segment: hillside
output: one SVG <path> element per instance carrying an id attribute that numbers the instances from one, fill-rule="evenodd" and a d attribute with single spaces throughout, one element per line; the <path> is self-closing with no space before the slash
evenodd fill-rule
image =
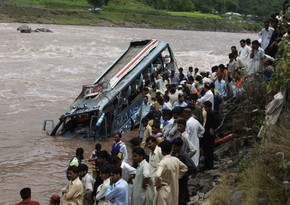
<path id="1" fill-rule="evenodd" d="M 208 13 L 192 12 L 171 12 L 164 10 L 155 9 L 144 3 L 134 0 L 121 1 L 117 0 L 111 0 L 107 6 L 103 6 L 101 12 L 91 12 L 92 6 L 88 4 L 86 0 L 50 0 L 52 1 L 38 0 L 31 1 L 25 0 L 6 0 L 0 2 L 0 22 L 38 23 L 47 24 L 57 24 L 110 26 L 134 27 L 151 28 L 177 29 L 188 30 L 198 30 L 221 31 L 237 32 L 252 31 L 256 31 L 261 28 L 261 24 L 255 22 L 242 20 L 240 17 L 231 18 L 225 17 Z"/>

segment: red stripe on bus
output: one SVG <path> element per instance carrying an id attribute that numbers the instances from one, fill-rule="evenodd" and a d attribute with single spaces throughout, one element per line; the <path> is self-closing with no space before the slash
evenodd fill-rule
<path id="1" fill-rule="evenodd" d="M 143 52 L 142 52 L 137 56 L 136 56 L 134 60 L 133 58 L 133 61 L 122 70 L 116 77 L 118 78 L 122 76 L 131 66 L 133 64 L 137 61 L 140 57 L 141 56 L 150 48 L 154 46 L 158 41 L 156 40 L 154 41 L 143 50 Z"/>

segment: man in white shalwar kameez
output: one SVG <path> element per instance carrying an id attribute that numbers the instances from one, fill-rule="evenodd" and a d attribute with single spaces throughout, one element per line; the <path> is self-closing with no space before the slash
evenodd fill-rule
<path id="1" fill-rule="evenodd" d="M 149 163 L 145 160 L 145 151 L 140 147 L 136 147 L 132 152 L 133 161 L 139 164 L 137 168 L 135 177 L 132 190 L 132 205 L 152 205 L 153 203 L 154 196 L 155 192 Z"/>
<path id="2" fill-rule="evenodd" d="M 202 137 L 205 130 L 198 120 L 197 120 L 192 116 L 192 112 L 189 108 L 185 108 L 183 112 L 184 118 L 187 120 L 186 125 L 186 130 L 189 136 L 190 141 L 191 141 L 196 149 L 196 152 L 192 158 L 192 160 L 197 168 L 198 164 L 199 166 L 200 150 L 199 138 Z"/>
<path id="3" fill-rule="evenodd" d="M 177 205 L 178 203 L 179 187 L 179 178 L 180 178 L 185 174 L 188 169 L 186 165 L 182 163 L 179 159 L 170 155 L 172 146 L 170 141 L 166 140 L 160 144 L 160 145 L 162 152 L 164 156 L 162 160 L 160 162 L 157 169 L 155 177 L 155 186 L 157 191 L 155 196 L 153 205 Z"/>

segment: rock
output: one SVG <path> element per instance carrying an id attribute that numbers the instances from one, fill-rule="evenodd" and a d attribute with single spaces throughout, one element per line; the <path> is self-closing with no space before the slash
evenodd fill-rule
<path id="1" fill-rule="evenodd" d="M 242 205 L 245 203 L 243 203 L 246 196 L 246 193 L 243 191 L 237 191 L 233 193 L 230 199 L 229 205 Z"/>
<path id="2" fill-rule="evenodd" d="M 212 194 L 212 190 L 208 191 L 206 194 L 205 192 L 204 199 L 206 199 Z"/>
<path id="3" fill-rule="evenodd" d="M 45 28 L 38 28 L 34 31 L 37 32 L 54 32 L 50 30 Z"/>
<path id="4" fill-rule="evenodd" d="M 23 25 L 19 27 L 16 29 L 22 33 L 31 33 L 32 31 L 32 30 L 29 26 L 25 25 Z"/>
<path id="5" fill-rule="evenodd" d="M 197 192 L 197 194 L 199 197 L 199 198 L 203 199 L 205 194 L 200 192 Z"/>
<path id="6" fill-rule="evenodd" d="M 197 201 L 198 203 L 199 197 L 200 196 L 196 195 L 190 198 L 190 200 L 191 204 L 195 204 Z"/>

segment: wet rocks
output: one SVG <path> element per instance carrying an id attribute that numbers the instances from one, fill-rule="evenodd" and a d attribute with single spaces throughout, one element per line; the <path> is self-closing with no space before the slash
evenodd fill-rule
<path id="1" fill-rule="evenodd" d="M 24 33 L 39 32 L 54 32 L 49 29 L 43 28 L 38 28 L 34 30 L 30 27 L 26 25 L 23 25 L 19 27 L 18 26 L 17 31 L 21 31 L 19 32 Z"/>

